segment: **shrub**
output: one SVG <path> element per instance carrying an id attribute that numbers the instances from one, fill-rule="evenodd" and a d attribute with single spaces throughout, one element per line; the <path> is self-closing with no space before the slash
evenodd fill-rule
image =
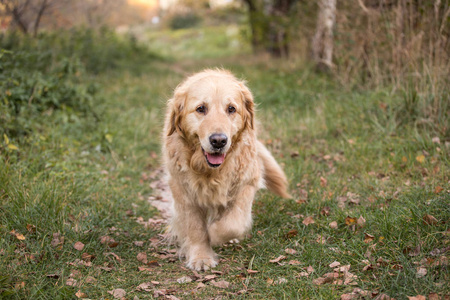
<path id="1" fill-rule="evenodd" d="M 170 24 L 170 28 L 175 30 L 194 27 L 200 23 L 200 17 L 196 14 L 192 12 L 186 12 L 188 13 L 177 14 L 173 16 L 172 17 L 169 23 Z"/>

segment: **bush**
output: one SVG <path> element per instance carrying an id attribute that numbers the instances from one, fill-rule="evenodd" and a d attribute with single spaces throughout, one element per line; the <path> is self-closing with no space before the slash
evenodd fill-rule
<path id="1" fill-rule="evenodd" d="M 91 108 L 96 89 L 94 84 L 84 85 L 79 83 L 79 79 L 84 73 L 83 65 L 76 59 L 63 59 L 50 73 L 30 68 L 30 61 L 39 61 L 40 54 L 34 52 L 19 51 L 15 52 L 3 50 L 0 54 L 0 89 L 1 93 L 0 112 L 0 134 L 10 137 L 19 137 L 27 134 L 32 131 L 33 122 L 43 114 L 48 114 L 55 110 L 61 110 L 73 114 L 84 115 L 88 114 L 95 115 Z"/>
<path id="2" fill-rule="evenodd" d="M 196 14 L 192 12 L 187 12 L 189 13 L 178 14 L 174 15 L 171 19 L 169 25 L 170 23 L 170 28 L 175 30 L 194 27 L 199 24 L 201 20 L 199 16 Z"/>

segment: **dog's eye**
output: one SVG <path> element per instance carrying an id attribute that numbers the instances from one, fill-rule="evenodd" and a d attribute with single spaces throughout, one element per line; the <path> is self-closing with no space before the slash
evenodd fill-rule
<path id="1" fill-rule="evenodd" d="M 228 113 L 231 114 L 232 114 L 236 112 L 236 108 L 235 107 L 230 105 L 228 108 Z"/>
<path id="2" fill-rule="evenodd" d="M 197 107 L 196 110 L 198 113 L 205 114 L 206 112 L 206 107 L 203 105 L 201 105 Z"/>

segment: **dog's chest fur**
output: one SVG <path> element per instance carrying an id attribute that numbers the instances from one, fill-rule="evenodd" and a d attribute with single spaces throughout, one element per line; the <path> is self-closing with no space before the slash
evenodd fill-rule
<path id="1" fill-rule="evenodd" d="M 207 166 L 202 151 L 198 148 L 193 152 L 187 151 L 182 141 L 167 143 L 166 153 L 167 157 L 166 162 L 170 165 L 166 165 L 172 179 L 180 183 L 185 193 L 189 194 L 186 198 L 196 202 L 195 204 L 205 209 L 219 209 L 226 208 L 236 200 L 243 186 L 248 185 L 258 188 L 260 184 L 262 171 L 253 142 L 247 142 L 246 139 L 255 138 L 247 135 L 244 139 L 238 142 L 227 156 L 225 162 L 221 167 L 214 169 Z"/>

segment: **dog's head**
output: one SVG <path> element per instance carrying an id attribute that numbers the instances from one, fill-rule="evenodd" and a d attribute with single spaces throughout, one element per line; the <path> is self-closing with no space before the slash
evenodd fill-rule
<path id="1" fill-rule="evenodd" d="M 237 141 L 244 130 L 254 130 L 254 104 L 252 94 L 243 81 L 236 79 L 229 71 L 217 70 L 206 70 L 188 78 L 175 89 L 174 96 L 169 102 L 168 107 L 169 111 L 166 130 L 167 135 L 179 134 L 193 150 L 202 154 L 205 163 L 211 168 L 218 168 L 225 162 L 227 154 L 230 150 L 233 144 Z"/>

